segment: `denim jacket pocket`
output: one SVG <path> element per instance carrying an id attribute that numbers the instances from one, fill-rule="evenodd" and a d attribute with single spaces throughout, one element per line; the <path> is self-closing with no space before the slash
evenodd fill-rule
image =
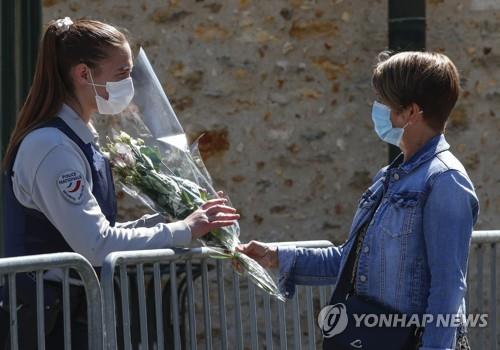
<path id="1" fill-rule="evenodd" d="M 359 201 L 358 205 L 358 209 L 367 209 L 372 207 L 378 200 L 383 194 L 384 184 L 384 178 L 380 178 L 369 187 L 362 195 Z"/>
<path id="2" fill-rule="evenodd" d="M 404 192 L 400 193 L 396 193 L 389 196 L 386 205 L 387 206 L 381 222 L 382 230 L 391 237 L 397 237 L 412 234 L 414 230 L 415 222 L 419 213 L 421 204 L 422 193 L 418 192 Z"/>

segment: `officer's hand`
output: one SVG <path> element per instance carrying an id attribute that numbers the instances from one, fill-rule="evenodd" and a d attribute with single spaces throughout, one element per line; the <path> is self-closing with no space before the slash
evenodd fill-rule
<path id="1" fill-rule="evenodd" d="M 252 240 L 247 244 L 242 244 L 236 247 L 236 250 L 241 252 L 245 254 L 251 258 L 255 260 L 262 266 L 266 268 L 277 268 L 279 265 L 277 247 L 272 245 Z"/>
<path id="2" fill-rule="evenodd" d="M 193 240 L 199 238 L 212 230 L 223 227 L 233 225 L 241 217 L 234 208 L 225 205 L 227 199 L 223 198 L 211 199 L 205 203 L 198 209 L 186 218 L 184 221 L 189 227 L 191 231 Z"/>

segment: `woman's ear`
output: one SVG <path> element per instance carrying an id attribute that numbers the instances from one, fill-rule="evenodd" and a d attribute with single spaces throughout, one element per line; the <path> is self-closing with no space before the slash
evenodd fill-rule
<path id="1" fill-rule="evenodd" d="M 89 67 L 85 64 L 83 63 L 79 63 L 72 68 L 71 75 L 73 79 L 75 86 L 86 86 L 91 81 L 90 78 L 90 71 Z"/>
<path id="2" fill-rule="evenodd" d="M 415 103 L 411 103 L 408 108 L 408 117 L 407 121 L 410 125 L 418 121 L 417 120 L 423 116 L 423 112 L 419 105 Z"/>

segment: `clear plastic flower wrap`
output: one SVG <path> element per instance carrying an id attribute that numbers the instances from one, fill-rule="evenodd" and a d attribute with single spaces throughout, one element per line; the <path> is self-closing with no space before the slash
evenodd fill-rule
<path id="1" fill-rule="evenodd" d="M 134 100 L 119 118 L 127 118 L 127 131 L 112 132 L 112 136 L 107 138 L 105 147 L 110 159 L 116 183 L 128 194 L 139 199 L 149 207 L 165 216 L 171 221 L 182 220 L 194 211 L 206 201 L 218 196 L 212 185 L 211 178 L 198 151 L 197 142 L 189 147 L 186 135 L 173 110 L 142 48 L 135 60 L 132 74 L 135 90 Z M 211 247 L 215 258 L 236 259 L 238 264 L 256 285 L 280 300 L 285 300 L 270 274 L 255 261 L 247 256 L 234 250 L 239 243 L 239 224 L 215 230 L 199 239 L 204 246 Z"/>

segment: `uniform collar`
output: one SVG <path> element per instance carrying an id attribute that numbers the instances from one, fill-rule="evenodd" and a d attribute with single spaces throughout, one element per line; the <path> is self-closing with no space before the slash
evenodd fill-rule
<path id="1" fill-rule="evenodd" d="M 390 164 L 389 169 L 393 168 L 398 167 L 406 172 L 410 172 L 421 164 L 427 161 L 432 158 L 437 154 L 444 151 L 449 149 L 450 147 L 445 138 L 444 134 L 440 133 L 442 134 L 437 135 L 432 138 L 413 155 L 408 161 L 404 162 L 403 161 L 404 158 L 403 153 L 399 154 L 397 158 Z"/>
<path id="2" fill-rule="evenodd" d="M 97 132 L 91 124 L 86 124 L 80 117 L 71 107 L 64 103 L 60 110 L 57 114 L 76 134 L 85 144 L 96 141 L 97 136 Z"/>

